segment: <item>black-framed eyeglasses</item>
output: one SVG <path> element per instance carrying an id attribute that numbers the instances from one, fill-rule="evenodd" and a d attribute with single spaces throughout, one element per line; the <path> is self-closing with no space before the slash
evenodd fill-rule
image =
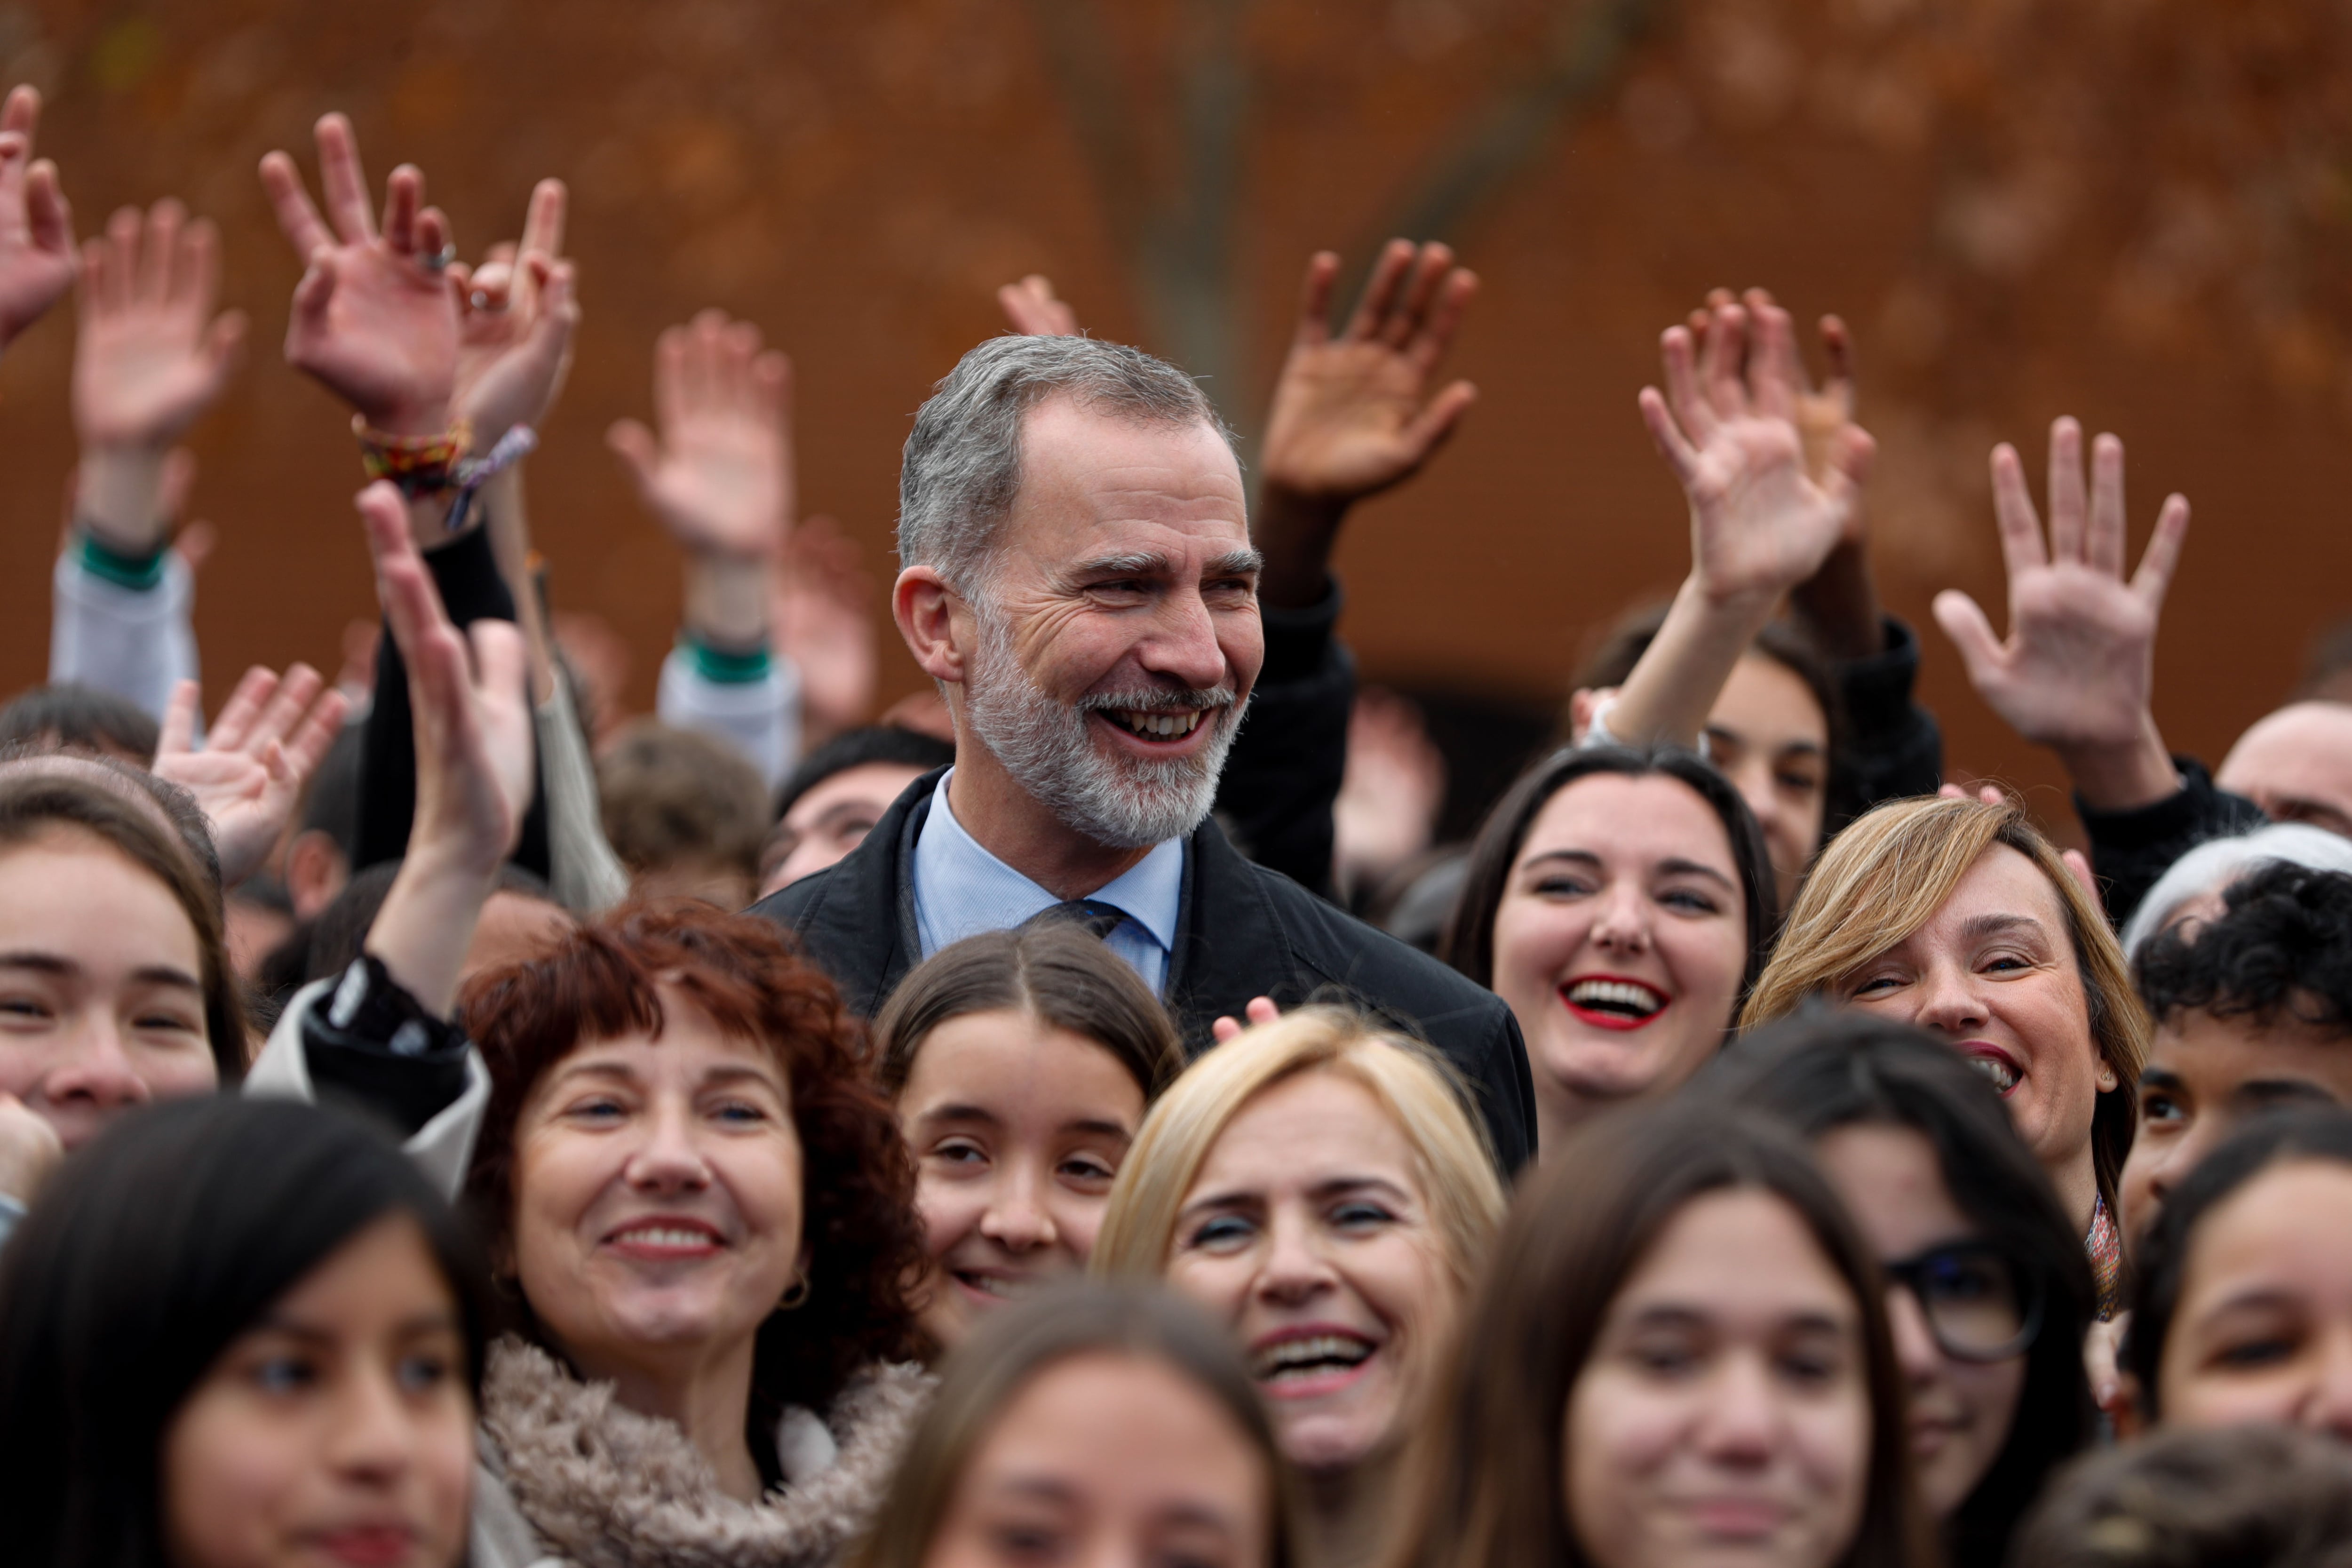
<path id="1" fill-rule="evenodd" d="M 1931 1248 L 1906 1259 L 1884 1262 L 1881 1268 L 1891 1284 L 1901 1286 L 1913 1296 L 1941 1350 L 1957 1360 L 1994 1363 L 2021 1354 L 2032 1345 L 2044 1318 L 2042 1293 L 2000 1248 L 1987 1242 L 1969 1241 Z"/>

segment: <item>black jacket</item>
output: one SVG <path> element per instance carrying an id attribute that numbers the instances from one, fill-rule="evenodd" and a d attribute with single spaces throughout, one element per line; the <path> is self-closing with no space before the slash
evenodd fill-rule
<path id="1" fill-rule="evenodd" d="M 2179 857 L 2209 839 L 2250 832 L 2269 821 L 2256 803 L 2218 788 L 2207 768 L 2193 759 L 2176 755 L 2173 760 L 2183 782 L 2180 791 L 2149 805 L 2114 814 L 2093 809 L 2077 794 L 2074 804 L 2089 841 L 2092 866 L 2102 884 L 2108 917 L 2118 930 L 2126 924 L 2155 884 Z"/>
<path id="2" fill-rule="evenodd" d="M 1244 859 L 1213 820 L 1191 837 L 1166 995 L 1189 1053 L 1196 1056 L 1213 1046 L 1212 1024 L 1220 1016 L 1242 1017 L 1247 1002 L 1263 994 L 1286 1008 L 1312 999 L 1348 999 L 1430 1042 L 1458 1068 L 1484 1115 L 1502 1169 L 1514 1172 L 1534 1153 L 1534 1100 L 1528 1064 L 1516 1020 L 1498 998 L 1431 958 L 1349 917 L 1286 877 Z M 919 958 L 912 894 L 912 849 L 943 769 L 911 784 L 853 853 L 835 867 L 793 884 L 754 906 L 753 911 L 797 931 L 805 951 L 840 984 L 849 1006 L 870 1017 Z"/>

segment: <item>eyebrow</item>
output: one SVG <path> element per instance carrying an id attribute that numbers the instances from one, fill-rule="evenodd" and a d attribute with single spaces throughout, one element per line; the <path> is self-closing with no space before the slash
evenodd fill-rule
<path id="1" fill-rule="evenodd" d="M 314 1344 L 331 1343 L 338 1336 L 333 1331 L 273 1311 L 266 1312 L 255 1325 L 255 1331 L 273 1332 Z M 394 1334 L 407 1339 L 427 1333 L 456 1332 L 458 1326 L 455 1313 L 446 1309 L 437 1308 L 413 1315 L 394 1326 Z"/>
<path id="2" fill-rule="evenodd" d="M 2338 1097 L 2323 1085 L 2310 1079 L 2294 1078 L 2266 1078 L 2249 1079 L 2239 1084 L 2231 1090 L 2231 1099 L 2239 1101 L 2295 1100 L 2326 1104 L 2340 1103 Z"/>
<path id="3" fill-rule="evenodd" d="M 1307 1190 L 1309 1197 L 1321 1200 L 1354 1192 L 1378 1191 L 1407 1205 L 1413 1203 L 1410 1194 L 1386 1178 L 1371 1175 L 1342 1175 L 1317 1184 Z M 1234 1206 L 1260 1196 L 1256 1189 L 1242 1188 L 1210 1194 L 1182 1206 L 1177 1215 L 1179 1224 L 1193 1214 Z"/>
<path id="4" fill-rule="evenodd" d="M 1965 940 L 1979 940 L 2022 931 L 2046 940 L 2046 930 L 2039 920 L 2030 916 L 2010 913 L 1995 913 L 1971 917 L 1961 923 L 1960 933 Z"/>
<path id="5" fill-rule="evenodd" d="M 1653 870 L 1667 875 L 1696 875 L 1708 879 L 1733 891 L 1738 890 L 1734 880 L 1714 867 L 1679 857 L 1670 857 L 1656 863 Z M 1592 851 L 1579 849 L 1554 849 L 1531 857 L 1525 864 L 1531 867 L 1548 860 L 1564 860 L 1581 865 L 1601 867 L 1601 858 Z"/>
<path id="6" fill-rule="evenodd" d="M 1100 555 L 1078 563 L 1070 569 L 1075 576 L 1083 578 L 1110 575 L 1177 575 L 1176 563 L 1166 554 L 1151 552 L 1132 552 Z M 1220 553 L 1202 564 L 1204 577 L 1257 574 L 1263 569 L 1264 558 L 1257 550 L 1246 547 Z"/>
<path id="7" fill-rule="evenodd" d="M 1825 753 L 1825 747 L 1820 742 L 1809 739 L 1787 742 L 1774 749 L 1770 754 L 1777 757 L 1789 757 L 1798 755 L 1818 756 Z M 1726 726 L 1708 724 L 1704 726 L 1703 732 L 1709 737 L 1717 737 L 1742 747 L 1753 746 L 1753 741 L 1744 732 Z"/>
<path id="8" fill-rule="evenodd" d="M 0 968 L 26 969 L 63 978 L 83 973 L 82 965 L 55 954 L 32 952 L 0 952 Z M 151 965 L 133 970 L 131 978 L 142 983 L 163 985 L 200 993 L 203 989 L 200 980 L 185 972 L 168 965 Z"/>
<path id="9" fill-rule="evenodd" d="M 550 1089 L 573 1079 L 601 1077 L 617 1079 L 635 1084 L 643 1081 L 641 1073 L 630 1063 L 612 1058 L 598 1058 L 560 1066 L 551 1071 L 545 1082 Z M 698 1088 L 715 1082 L 754 1081 L 771 1088 L 782 1088 L 772 1072 L 749 1064 L 727 1063 L 710 1068 L 698 1082 Z"/>
<path id="10" fill-rule="evenodd" d="M 1664 1302 L 1643 1308 L 1632 1318 L 1632 1327 L 1662 1326 L 1706 1328 L 1714 1323 L 1717 1314 L 1699 1307 L 1675 1302 Z M 1779 1320 L 1778 1329 L 1807 1333 L 1843 1334 L 1852 1329 L 1852 1321 L 1822 1311 L 1801 1310 Z"/>

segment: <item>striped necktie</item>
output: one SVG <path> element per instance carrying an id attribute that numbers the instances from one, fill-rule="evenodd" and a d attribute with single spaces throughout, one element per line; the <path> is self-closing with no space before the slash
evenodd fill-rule
<path id="1" fill-rule="evenodd" d="M 1040 911 L 1024 924 L 1055 921 L 1066 921 L 1078 925 L 1098 939 L 1106 940 L 1129 917 L 1125 911 L 1116 906 L 1089 899 L 1063 901 Z"/>

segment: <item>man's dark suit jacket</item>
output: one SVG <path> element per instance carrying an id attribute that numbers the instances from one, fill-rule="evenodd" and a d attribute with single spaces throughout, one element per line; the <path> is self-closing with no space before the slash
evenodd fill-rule
<path id="1" fill-rule="evenodd" d="M 1528 1064 L 1517 1022 L 1501 1000 L 1440 963 L 1345 914 L 1283 875 L 1244 860 L 1212 819 L 1189 839 L 1176 941 L 1165 995 L 1191 1055 L 1213 1046 L 1212 1024 L 1220 1016 L 1241 1017 L 1249 1000 L 1265 994 L 1286 1008 L 1311 1000 L 1347 1000 L 1430 1042 L 1459 1069 L 1486 1121 L 1502 1169 L 1514 1172 L 1535 1153 L 1535 1112 Z M 912 889 L 913 847 L 943 769 L 910 784 L 856 850 L 835 867 L 788 886 L 752 910 L 796 931 L 807 953 L 834 976 L 850 1006 L 870 1018 L 920 957 Z"/>

